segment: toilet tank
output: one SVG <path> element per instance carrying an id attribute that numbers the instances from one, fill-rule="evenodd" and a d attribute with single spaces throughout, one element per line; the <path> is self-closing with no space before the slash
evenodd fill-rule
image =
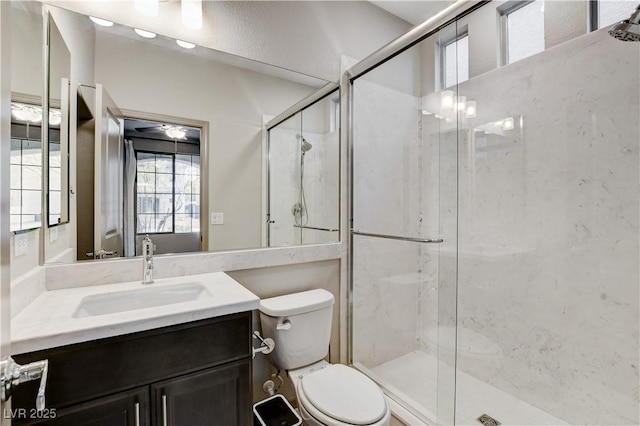
<path id="1" fill-rule="evenodd" d="M 331 292 L 321 289 L 306 291 L 261 300 L 259 309 L 263 336 L 272 338 L 275 342 L 275 348 L 271 355 L 275 366 L 280 369 L 289 370 L 305 366 L 324 359 L 328 352 L 331 333 L 334 298 Z"/>

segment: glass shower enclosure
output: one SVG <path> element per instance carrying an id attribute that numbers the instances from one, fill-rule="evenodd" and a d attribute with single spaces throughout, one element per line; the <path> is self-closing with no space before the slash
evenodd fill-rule
<path id="1" fill-rule="evenodd" d="M 356 74 L 350 78 L 351 221 L 350 262 L 350 362 L 381 385 L 389 397 L 425 424 L 487 424 L 558 425 L 565 424 L 638 425 L 638 354 L 640 350 L 639 150 L 640 132 L 640 51 L 637 43 L 625 43 L 608 36 L 605 29 L 588 33 L 506 66 L 497 67 L 491 56 L 497 35 L 480 34 L 495 26 L 496 6 L 489 1 L 425 33 Z M 546 2 L 545 20 L 561 9 L 576 2 Z M 462 63 L 459 50 L 468 46 L 468 63 Z"/>
<path id="2" fill-rule="evenodd" d="M 338 242 L 339 238 L 339 90 L 336 85 L 330 85 L 297 106 L 291 111 L 271 121 L 267 126 L 268 169 L 267 174 L 267 246 L 271 247 Z"/>

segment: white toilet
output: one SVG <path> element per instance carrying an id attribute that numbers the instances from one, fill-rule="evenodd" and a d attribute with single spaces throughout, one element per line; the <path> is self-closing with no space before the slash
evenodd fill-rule
<path id="1" fill-rule="evenodd" d="M 272 338 L 275 342 L 275 348 L 271 355 L 276 368 L 288 371 L 295 387 L 300 413 L 305 423 L 310 426 L 352 426 L 356 425 L 385 426 L 389 424 L 390 412 L 386 399 L 380 388 L 370 379 L 359 371 L 344 365 L 332 365 L 324 360 L 328 352 L 330 338 L 334 297 L 329 291 L 318 289 L 260 300 L 260 313 L 263 335 Z"/>

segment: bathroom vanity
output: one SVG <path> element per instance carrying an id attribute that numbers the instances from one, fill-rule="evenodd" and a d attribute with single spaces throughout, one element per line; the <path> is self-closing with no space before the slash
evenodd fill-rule
<path id="1" fill-rule="evenodd" d="M 181 285 L 191 289 L 195 280 L 203 286 L 205 294 L 192 301 L 123 312 L 78 316 L 78 307 L 87 305 L 86 301 L 119 296 L 122 287 L 130 287 L 132 292 L 139 292 L 140 283 L 126 283 L 46 292 L 28 308 L 26 317 L 35 316 L 39 304 L 50 305 L 59 299 L 67 301 L 66 309 L 58 307 L 58 318 L 54 315 L 38 338 L 33 330 L 15 345 L 19 348 L 39 348 L 12 357 L 20 364 L 48 358 L 49 368 L 46 390 L 46 409 L 40 412 L 34 410 L 39 381 L 28 382 L 14 389 L 12 399 L 13 424 L 82 425 L 245 425 L 251 424 L 251 391 L 252 331 L 251 312 L 260 300 L 224 273 L 216 273 L 157 281 L 153 286 L 172 289 Z M 55 333 L 56 327 L 67 332 Z"/>
<path id="2" fill-rule="evenodd" d="M 35 352 L 13 357 L 21 364 L 41 359 L 49 359 L 49 377 L 47 385 L 47 408 L 38 416 L 35 412 L 35 402 L 38 384 L 35 380 L 15 389 L 13 397 L 14 424 L 78 425 L 88 423 L 99 425 L 195 425 L 202 424 L 246 425 L 250 423 L 251 403 L 251 312 L 241 313 L 122 336 Z M 16 408 L 25 408 L 23 419 Z"/>

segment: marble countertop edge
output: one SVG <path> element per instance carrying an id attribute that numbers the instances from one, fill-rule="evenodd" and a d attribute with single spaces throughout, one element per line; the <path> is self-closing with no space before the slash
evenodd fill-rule
<path id="1" fill-rule="evenodd" d="M 11 353 L 16 354 L 25 353 L 155 329 L 215 317 L 258 309 L 260 299 L 226 274 L 219 272 L 180 277 L 177 281 L 187 282 L 197 280 L 207 281 L 206 287 L 214 299 L 203 299 L 160 306 L 81 318 L 74 318 L 73 314 L 79 302 L 88 295 L 120 291 L 124 288 L 139 289 L 140 283 L 124 283 L 71 289 L 47 291 L 42 294 L 21 312 L 12 323 L 12 332 Z M 176 284 L 174 279 L 158 280 L 157 286 Z"/>

